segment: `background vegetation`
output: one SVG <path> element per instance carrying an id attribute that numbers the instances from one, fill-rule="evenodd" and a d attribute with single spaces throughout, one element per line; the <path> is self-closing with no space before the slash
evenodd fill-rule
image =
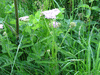
<path id="1" fill-rule="evenodd" d="M 12 0 L 0 0 L 0 24 L 3 24 L 3 29 L 0 29 L 0 75 L 100 75 L 100 51 L 99 53 L 100 49 L 100 1 L 98 0 L 17 0 L 18 2 L 18 7 L 19 17 L 28 16 L 29 16 L 29 21 L 19 21 L 19 45 L 16 44 L 16 28 L 15 24 L 16 24 L 15 16 L 14 1 Z M 54 20 L 50 19 L 46 19 L 44 16 L 40 17 L 42 11 L 50 10 L 55 8 L 59 8 L 61 12 L 62 13 L 58 15 L 58 19 L 55 20 L 60 23 L 60 26 L 56 28 L 50 27 L 49 26 L 50 22 Z"/>

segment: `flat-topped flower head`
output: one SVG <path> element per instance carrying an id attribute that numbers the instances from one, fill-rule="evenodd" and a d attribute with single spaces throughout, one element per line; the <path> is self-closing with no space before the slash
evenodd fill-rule
<path id="1" fill-rule="evenodd" d="M 23 16 L 25 17 L 20 17 L 19 20 L 23 21 L 27 21 L 29 18 L 29 16 Z"/>
<path id="2" fill-rule="evenodd" d="M 3 24 L 0 24 L 0 29 L 3 29 Z"/>
<path id="3" fill-rule="evenodd" d="M 56 19 L 56 17 L 60 12 L 60 10 L 56 8 L 51 10 L 45 11 L 43 11 L 42 14 L 45 15 L 45 18 L 50 19 Z"/>

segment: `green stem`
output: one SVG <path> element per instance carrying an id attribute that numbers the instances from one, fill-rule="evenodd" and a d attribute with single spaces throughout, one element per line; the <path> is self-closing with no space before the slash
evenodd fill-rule
<path id="1" fill-rule="evenodd" d="M 59 47 L 61 47 L 61 46 L 64 41 L 67 34 L 71 29 L 72 28 L 69 28 L 64 37 Z"/>
<path id="2" fill-rule="evenodd" d="M 15 57 L 13 63 L 10 75 L 12 75 L 14 66 L 15 65 L 15 61 L 16 61 L 19 50 L 19 48 L 20 48 L 23 37 L 23 34 L 22 36 L 18 46 Z"/>
<path id="3" fill-rule="evenodd" d="M 18 43 L 19 37 L 19 26 L 18 13 L 18 9 L 17 4 L 17 0 L 14 0 L 15 10 L 16 22 L 16 39 Z"/>

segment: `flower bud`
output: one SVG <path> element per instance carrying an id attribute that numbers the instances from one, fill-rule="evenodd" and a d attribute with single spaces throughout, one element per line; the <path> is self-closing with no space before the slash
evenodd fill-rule
<path id="1" fill-rule="evenodd" d="M 75 22 L 71 22 L 69 27 L 71 27 L 71 28 L 76 26 L 76 23 Z"/>
<path id="2" fill-rule="evenodd" d="M 50 49 L 47 50 L 48 55 L 50 55 Z"/>
<path id="3" fill-rule="evenodd" d="M 2 35 L 7 36 L 7 33 L 5 32 L 2 33 L 4 34 Z"/>

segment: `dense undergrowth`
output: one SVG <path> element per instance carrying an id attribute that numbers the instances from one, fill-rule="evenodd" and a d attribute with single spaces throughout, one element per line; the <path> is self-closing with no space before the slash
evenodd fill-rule
<path id="1" fill-rule="evenodd" d="M 0 2 L 0 25 L 4 25 L 3 26 L 3 28 L 0 26 L 0 75 L 100 75 L 100 46 L 100 1 L 98 0 L 18 0 L 18 13 L 19 17 L 27 16 L 29 17 L 28 19 L 24 21 L 19 19 L 19 43 L 17 46 L 16 35 L 16 21 L 15 16 L 14 1 L 12 0 L 3 0 L 1 1 Z M 44 10 L 45 11 L 57 8 L 61 11 L 60 12 L 56 17 L 56 19 L 47 19 L 46 16 L 48 17 L 50 16 L 41 14 Z M 56 12 L 51 13 L 55 15 Z"/>

